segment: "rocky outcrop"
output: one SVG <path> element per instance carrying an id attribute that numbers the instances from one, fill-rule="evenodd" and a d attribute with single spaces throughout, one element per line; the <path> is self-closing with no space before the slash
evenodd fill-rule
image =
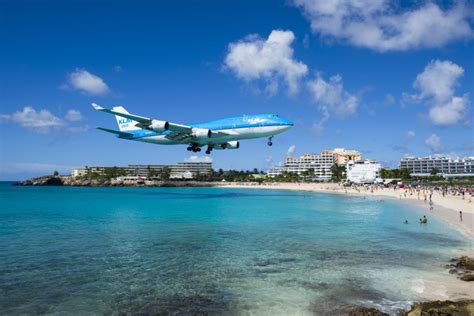
<path id="1" fill-rule="evenodd" d="M 474 300 L 463 300 L 459 301 L 437 301 L 420 303 L 414 304 L 408 312 L 404 313 L 397 313 L 397 315 L 414 316 L 470 316 L 474 315 Z M 388 314 L 374 308 L 359 306 L 351 306 L 345 308 L 336 310 L 328 314 L 332 315 L 363 316 L 384 316 Z"/>
<path id="2" fill-rule="evenodd" d="M 445 267 L 449 269 L 449 273 L 454 274 L 456 274 L 461 280 L 466 281 L 474 281 L 474 259 L 467 256 L 463 256 L 459 258 L 455 258 L 451 259 L 450 263 Z"/>
<path id="3" fill-rule="evenodd" d="M 385 313 L 374 308 L 367 307 L 361 306 L 352 306 L 336 310 L 329 313 L 329 315 L 334 316 L 339 316 L 343 315 L 352 316 L 387 316 L 390 314 Z M 315 314 L 319 314 L 319 312 L 315 311 Z"/>
<path id="4" fill-rule="evenodd" d="M 56 186 L 63 185 L 64 183 L 63 178 L 65 177 L 55 176 L 44 176 L 42 177 L 34 178 L 24 181 L 16 183 L 16 185 L 24 185 L 43 186 Z"/>
<path id="5" fill-rule="evenodd" d="M 77 178 L 69 176 L 45 176 L 31 179 L 16 183 L 16 185 L 35 186 L 83 186 L 106 187 L 110 186 L 129 187 L 145 186 L 156 187 L 210 187 L 215 186 L 215 183 L 209 182 L 187 181 L 160 181 L 148 182 L 148 181 L 137 183 L 123 183 L 102 178 L 95 179 L 83 178 Z"/>
<path id="6" fill-rule="evenodd" d="M 413 305 L 410 311 L 405 314 L 408 316 L 445 316 L 449 315 L 456 316 L 467 316 L 474 315 L 474 300 L 463 300 L 455 302 L 451 301 L 440 301 L 421 303 Z"/>

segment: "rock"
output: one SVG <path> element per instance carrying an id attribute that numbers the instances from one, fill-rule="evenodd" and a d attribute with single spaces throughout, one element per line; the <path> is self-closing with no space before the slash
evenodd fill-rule
<path id="1" fill-rule="evenodd" d="M 358 316 L 387 316 L 390 314 L 385 313 L 374 308 L 372 308 L 361 306 L 351 306 L 353 307 L 349 307 L 331 312 L 330 315 L 339 315 Z"/>
<path id="2" fill-rule="evenodd" d="M 474 274 L 464 274 L 460 279 L 464 281 L 465 281 L 469 282 L 474 281 Z"/>
<path id="3" fill-rule="evenodd" d="M 471 258 L 467 256 L 463 256 L 459 258 L 454 258 L 449 261 L 452 262 L 445 267 L 449 269 L 449 273 L 452 274 L 457 274 L 461 280 L 466 281 L 474 281 L 474 274 L 471 272 L 474 271 L 474 259 Z"/>
<path id="4" fill-rule="evenodd" d="M 463 257 L 459 258 L 456 264 L 456 267 L 465 269 L 467 270 L 474 271 L 474 259 L 471 258 L 467 256 L 461 256 Z"/>
<path id="5" fill-rule="evenodd" d="M 374 308 L 360 307 L 356 308 L 356 309 L 349 311 L 349 316 L 384 316 L 389 314 L 380 311 Z"/>
<path id="6" fill-rule="evenodd" d="M 50 186 L 58 186 L 63 185 L 63 182 L 61 178 L 59 177 L 51 177 L 42 183 L 41 185 Z"/>
<path id="7" fill-rule="evenodd" d="M 456 302 L 450 301 L 438 301 L 415 304 L 412 306 L 411 310 L 406 313 L 406 316 L 445 316 L 449 315 L 456 316 L 465 316 L 474 315 L 474 300 L 464 300 Z"/>

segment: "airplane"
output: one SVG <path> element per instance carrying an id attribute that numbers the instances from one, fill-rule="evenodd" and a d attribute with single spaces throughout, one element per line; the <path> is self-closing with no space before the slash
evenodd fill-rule
<path id="1" fill-rule="evenodd" d="M 93 109 L 115 115 L 119 127 L 119 131 L 100 127 L 97 129 L 111 133 L 116 134 L 118 138 L 157 144 L 169 145 L 184 144 L 188 145 L 187 150 L 194 152 L 200 152 L 202 147 L 207 146 L 206 154 L 210 154 L 212 150 L 237 149 L 241 146 L 239 140 L 268 137 L 268 146 L 272 146 L 272 140 L 273 136 L 286 131 L 292 127 L 293 123 L 289 120 L 274 114 L 268 114 L 246 115 L 221 119 L 203 123 L 186 125 L 178 124 L 137 115 L 131 114 L 123 107 L 119 106 L 108 109 L 94 103 L 92 103 Z"/>

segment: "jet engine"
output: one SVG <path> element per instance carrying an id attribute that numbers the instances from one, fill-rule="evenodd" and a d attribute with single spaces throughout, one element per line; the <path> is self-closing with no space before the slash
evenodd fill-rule
<path id="1" fill-rule="evenodd" d="M 231 141 L 224 143 L 215 145 L 214 144 L 213 149 L 219 150 L 230 149 L 237 149 L 240 147 L 240 143 L 237 141 Z"/>
<path id="2" fill-rule="evenodd" d="M 224 144 L 226 149 L 238 149 L 240 147 L 240 143 L 237 141 L 229 141 Z"/>
<path id="3" fill-rule="evenodd" d="M 212 132 L 210 129 L 197 128 L 193 128 L 192 130 L 192 134 L 195 138 L 199 139 L 206 138 L 211 138 Z"/>
<path id="4" fill-rule="evenodd" d="M 152 130 L 158 132 L 162 132 L 169 129 L 169 123 L 165 121 L 153 120 L 149 127 Z"/>

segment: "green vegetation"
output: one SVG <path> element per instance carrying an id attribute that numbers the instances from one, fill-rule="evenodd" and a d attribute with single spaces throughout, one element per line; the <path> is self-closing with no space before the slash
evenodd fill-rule
<path id="1" fill-rule="evenodd" d="M 336 164 L 333 164 L 331 168 L 331 181 L 334 182 L 339 182 L 345 179 L 346 177 L 346 167 L 344 166 L 340 166 Z"/>
<path id="2" fill-rule="evenodd" d="M 410 170 L 406 169 L 386 169 L 382 168 L 380 172 L 380 175 L 382 179 L 404 179 L 406 180 L 411 178 L 410 174 L 411 172 Z"/>
<path id="3" fill-rule="evenodd" d="M 439 172 L 440 174 L 440 170 L 437 168 L 435 167 L 431 169 L 430 173 L 432 176 L 436 176 Z"/>

